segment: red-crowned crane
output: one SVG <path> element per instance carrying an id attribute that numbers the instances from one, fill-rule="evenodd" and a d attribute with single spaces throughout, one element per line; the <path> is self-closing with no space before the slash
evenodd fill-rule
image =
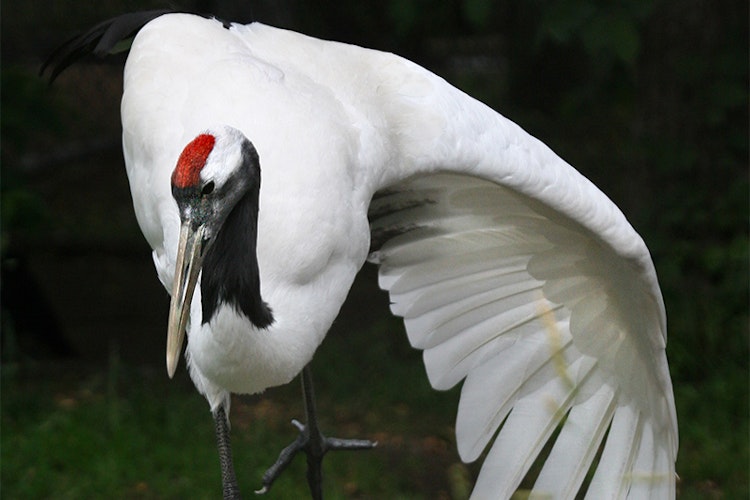
<path id="1" fill-rule="evenodd" d="M 539 141 L 506 118 L 416 64 L 392 54 L 317 39 L 257 23 L 240 25 L 194 15 L 153 12 L 110 19 L 63 49 L 58 70 L 96 42 L 100 52 L 137 30 L 125 68 L 122 104 L 123 149 L 137 220 L 152 249 L 158 277 L 172 295 L 167 340 L 167 370 L 173 376 L 187 331 L 186 363 L 195 386 L 207 399 L 217 425 L 225 496 L 238 495 L 228 444 L 227 418 L 231 393 L 256 393 L 290 381 L 308 365 L 339 311 L 357 272 L 367 260 L 379 266 L 379 285 L 390 293 L 392 313 L 403 317 L 411 345 L 422 350 L 429 381 L 438 390 L 463 382 L 456 424 L 458 450 L 463 461 L 474 461 L 489 447 L 473 492 L 473 498 L 507 498 L 512 494 L 557 428 L 561 427 L 534 485 L 533 494 L 553 498 L 574 498 L 590 468 L 594 468 L 586 498 L 674 498 L 677 443 L 676 414 L 665 352 L 666 324 L 663 301 L 648 248 L 617 207 L 591 183 Z M 308 435 L 282 454 L 277 470 L 301 447 L 313 455 L 312 476 L 319 474 L 320 457 L 327 447 L 368 447 L 371 442 L 322 440 L 310 410 Z"/>

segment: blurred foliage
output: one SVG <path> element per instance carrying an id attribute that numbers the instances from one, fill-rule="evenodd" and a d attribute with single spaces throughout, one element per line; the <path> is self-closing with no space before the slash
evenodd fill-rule
<path id="1" fill-rule="evenodd" d="M 540 4 L 541 16 L 537 36 L 537 45 L 550 41 L 559 45 L 580 42 L 589 58 L 600 58 L 599 64 L 618 61 L 631 66 L 635 64 L 641 45 L 639 28 L 651 12 L 653 0 L 632 0 L 615 3 L 600 2 L 587 0 L 564 0 L 552 3 L 546 2 Z"/>
<path id="2" fill-rule="evenodd" d="M 12 234 L 19 231 L 39 230 L 46 219 L 46 210 L 43 202 L 36 193 L 26 187 L 26 177 L 19 165 L 22 153 L 30 148 L 35 140 L 44 135 L 60 136 L 62 129 L 61 114 L 64 108 L 54 97 L 46 84 L 37 77 L 17 66 L 4 66 L 0 80 L 2 119 L 0 123 L 0 143 L 2 143 L 2 168 L 0 182 L 0 212 L 2 232 L 2 249 L 4 254 L 7 250 Z M 29 130 L 29 123 L 34 124 L 34 131 Z"/>
<path id="3" fill-rule="evenodd" d="M 2 124 L 0 129 L 2 133 L 3 154 L 14 153 L 7 150 L 8 145 L 21 150 L 29 147 L 29 140 L 34 136 L 29 134 L 29 123 L 33 123 L 36 129 L 33 134 L 43 132 L 61 134 L 62 128 L 61 113 L 65 111 L 47 84 L 36 75 L 30 73 L 21 66 L 13 65 L 4 67 L 1 75 L 2 91 Z"/>

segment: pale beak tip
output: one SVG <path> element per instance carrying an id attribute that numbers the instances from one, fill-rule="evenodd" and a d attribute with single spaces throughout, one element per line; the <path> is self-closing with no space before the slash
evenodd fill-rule
<path id="1" fill-rule="evenodd" d="M 166 360 L 167 368 L 167 372 L 170 379 L 172 379 L 174 376 L 176 369 L 177 365 L 177 361 L 178 361 L 176 356 L 167 354 L 167 358 Z"/>
<path id="2" fill-rule="evenodd" d="M 179 360 L 188 322 L 191 302 L 200 271 L 202 260 L 202 245 L 203 225 L 193 230 L 189 221 L 183 221 L 181 225 L 175 269 L 175 274 L 172 289 L 167 332 L 166 361 L 168 375 L 170 379 L 174 376 Z"/>

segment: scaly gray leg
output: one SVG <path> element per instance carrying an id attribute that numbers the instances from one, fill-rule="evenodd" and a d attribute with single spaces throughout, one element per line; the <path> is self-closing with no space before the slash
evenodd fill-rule
<path id="1" fill-rule="evenodd" d="M 223 404 L 216 411 L 212 413 L 215 424 L 217 443 L 221 468 L 223 495 L 223 500 L 239 500 L 241 497 L 233 466 L 231 446 L 228 421 Z"/>

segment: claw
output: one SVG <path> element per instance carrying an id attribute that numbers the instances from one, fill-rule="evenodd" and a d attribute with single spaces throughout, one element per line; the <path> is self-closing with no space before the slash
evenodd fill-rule
<path id="1" fill-rule="evenodd" d="M 281 451 L 278 458 L 274 464 L 266 470 L 262 478 L 263 486 L 254 492 L 261 496 L 269 491 L 273 483 L 287 467 L 299 452 L 304 452 L 307 456 L 308 470 L 307 475 L 312 496 L 315 500 L 322 498 L 322 459 L 329 450 L 351 450 L 370 449 L 376 446 L 377 442 L 367 440 L 353 439 L 329 438 L 322 435 L 317 426 L 317 419 L 315 408 L 310 369 L 308 365 L 303 371 L 302 381 L 308 425 L 304 425 L 295 419 L 291 422 L 299 431 L 298 437 L 289 445 Z"/>

